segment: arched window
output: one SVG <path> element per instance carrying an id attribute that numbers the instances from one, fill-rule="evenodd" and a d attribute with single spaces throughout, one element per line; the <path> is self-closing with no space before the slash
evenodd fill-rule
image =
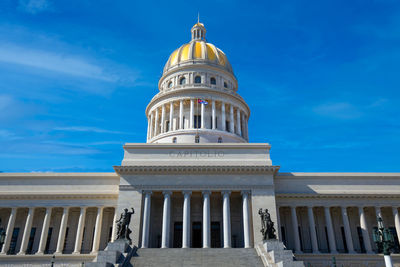
<path id="1" fill-rule="evenodd" d="M 224 88 L 227 88 L 228 87 L 226 82 L 224 82 Z"/>
<path id="2" fill-rule="evenodd" d="M 201 77 L 200 76 L 196 76 L 195 79 L 195 83 L 201 83 Z"/>
<path id="3" fill-rule="evenodd" d="M 173 84 L 174 83 L 170 82 L 168 84 L 168 88 L 171 88 Z"/>
<path id="4" fill-rule="evenodd" d="M 222 137 L 219 137 L 218 139 L 218 143 L 222 143 Z"/>
<path id="5" fill-rule="evenodd" d="M 195 138 L 195 143 L 199 143 L 200 142 L 200 138 L 199 135 L 196 135 Z"/>
<path id="6" fill-rule="evenodd" d="M 177 143 L 177 137 L 173 137 L 172 142 L 173 143 Z"/>
<path id="7" fill-rule="evenodd" d="M 210 80 L 210 84 L 215 85 L 216 85 L 216 80 L 213 76 Z"/>
<path id="8" fill-rule="evenodd" d="M 180 85 L 182 85 L 186 84 L 186 78 L 184 77 L 183 76 L 180 80 Z"/>

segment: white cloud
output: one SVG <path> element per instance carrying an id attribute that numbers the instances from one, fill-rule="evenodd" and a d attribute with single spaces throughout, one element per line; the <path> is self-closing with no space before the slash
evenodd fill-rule
<path id="1" fill-rule="evenodd" d="M 100 133 L 119 134 L 124 134 L 124 133 L 119 131 L 115 131 L 104 129 L 99 128 L 95 127 L 75 126 L 71 126 L 69 127 L 57 127 L 53 129 L 56 131 L 61 131 L 80 132 L 89 132 Z"/>
<path id="2" fill-rule="evenodd" d="M 3 44 L 0 47 L 0 62 L 16 64 L 45 70 L 62 74 L 98 80 L 108 82 L 132 82 L 136 77 L 130 73 L 125 74 L 130 78 L 122 77 L 114 73 L 111 69 L 119 69 L 115 66 L 112 67 L 102 66 L 90 62 L 82 57 L 71 55 L 40 50 L 36 50 L 12 44 Z"/>
<path id="3" fill-rule="evenodd" d="M 314 107 L 313 111 L 319 115 L 339 119 L 354 119 L 358 118 L 362 116 L 362 112 L 359 110 L 353 105 L 349 103 L 345 102 L 339 102 L 335 103 L 328 103 L 319 105 L 315 107 Z"/>
<path id="4" fill-rule="evenodd" d="M 52 9 L 52 6 L 48 0 L 19 0 L 18 9 L 27 13 L 34 14 L 41 13 L 39 12 L 47 11 Z"/>

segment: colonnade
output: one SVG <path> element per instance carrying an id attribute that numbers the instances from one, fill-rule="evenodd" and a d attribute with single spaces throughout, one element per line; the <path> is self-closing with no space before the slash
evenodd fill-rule
<path id="1" fill-rule="evenodd" d="M 201 192 L 202 194 L 202 211 L 203 215 L 202 224 L 202 248 L 211 248 L 211 227 L 210 204 L 210 199 L 211 191 L 207 190 Z M 182 248 L 190 248 L 191 238 L 191 199 L 192 191 L 182 191 L 183 197 L 183 208 L 182 237 Z M 161 248 L 168 248 L 170 244 L 171 202 L 172 191 L 163 191 L 163 204 L 162 225 Z M 231 191 L 227 190 L 221 191 L 223 206 L 223 248 L 231 248 L 231 230 L 230 197 Z M 149 248 L 150 216 L 152 193 L 152 191 L 143 191 L 144 196 L 142 233 L 141 244 L 142 248 Z M 251 234 L 250 223 L 250 205 L 249 203 L 250 191 L 241 191 L 242 199 L 243 226 L 244 240 L 244 248 L 251 248 L 250 238 Z"/>
<path id="2" fill-rule="evenodd" d="M 367 206 L 360 206 L 356 207 L 350 206 L 346 206 L 334 207 L 326 206 L 318 208 L 323 208 L 324 219 L 325 223 L 327 241 L 329 252 L 333 254 L 338 253 L 337 245 L 338 235 L 337 237 L 338 232 L 334 230 L 334 221 L 331 215 L 331 208 L 340 208 L 341 220 L 338 224 L 343 228 L 344 238 L 341 237 L 345 247 L 347 247 L 347 253 L 352 254 L 356 253 L 354 240 L 357 240 L 352 230 L 350 219 L 348 212 L 348 208 L 356 208 L 358 212 L 358 222 L 352 222 L 360 226 L 360 230 L 356 235 L 361 235 L 358 239 L 361 244 L 356 244 L 365 249 L 365 253 L 370 254 L 375 253 L 373 249 L 371 241 L 372 232 L 372 225 L 368 225 L 368 220 L 373 218 L 367 218 L 366 211 Z M 298 219 L 299 213 L 297 210 L 300 206 L 293 206 L 287 207 L 283 206 L 278 208 L 278 215 L 279 225 L 290 229 L 293 235 L 293 249 L 295 253 L 303 253 L 299 230 L 300 229 Z M 307 212 L 309 239 L 311 244 L 312 252 L 318 254 L 320 251 L 316 228 L 316 215 L 314 211 L 315 206 L 306 206 Z M 400 219 L 398 207 L 391 207 L 396 232 L 398 237 L 400 237 Z M 290 221 L 286 224 L 282 222 L 282 216 L 281 212 L 282 208 L 290 208 Z M 382 217 L 382 207 L 374 207 L 376 216 Z M 282 228 L 279 226 L 279 234 L 282 239 Z M 386 227 L 392 224 L 392 222 L 385 221 Z M 284 241 L 288 241 L 286 236 Z"/>
<path id="3" fill-rule="evenodd" d="M 208 105 L 197 103 L 198 99 L 196 98 L 188 98 L 163 104 L 153 109 L 148 116 L 148 127 L 147 140 L 149 140 L 157 135 L 172 131 L 186 129 L 192 129 L 199 128 L 225 131 L 236 134 L 247 140 L 248 138 L 247 123 L 247 114 L 237 106 L 222 101 L 210 100 L 206 100 Z M 174 112 L 174 106 L 176 105 L 180 106 L 178 112 Z M 196 123 L 195 119 L 195 115 L 200 116 L 200 120 Z M 208 119 L 206 115 L 210 114 L 211 121 L 207 124 Z M 208 106 L 211 102 L 211 108 Z M 219 110 L 216 109 L 218 105 Z M 185 123 L 185 117 L 187 121 Z"/>
<path id="4" fill-rule="evenodd" d="M 46 253 L 45 249 L 49 242 L 48 238 L 50 223 L 52 219 L 52 215 L 54 208 L 62 208 L 61 222 L 60 222 L 56 245 L 55 254 L 62 254 L 64 250 L 66 234 L 70 212 L 70 209 L 75 207 L 46 207 L 44 216 L 42 222 L 38 224 L 41 228 L 39 244 L 35 254 L 40 255 Z M 91 248 L 91 253 L 99 252 L 101 232 L 103 220 L 103 212 L 105 207 L 101 206 L 99 207 L 80 207 L 79 218 L 77 223 L 76 230 L 73 254 L 80 254 L 81 252 L 83 242 L 85 225 L 87 210 L 89 208 L 96 208 L 97 210 Z M 32 234 L 31 232 L 33 220 L 37 207 L 28 207 L 28 212 L 25 221 L 21 244 L 17 253 L 19 255 L 23 255 L 27 253 L 28 242 Z M 13 236 L 13 234 L 16 223 L 17 212 L 22 209 L 27 209 L 25 208 L 21 208 L 13 207 L 8 218 L 6 229 L 6 234 L 3 246 L 2 247 L 1 254 L 8 254 Z M 111 239 L 114 240 L 115 229 L 113 229 Z M 115 213 L 115 207 L 113 207 Z"/>

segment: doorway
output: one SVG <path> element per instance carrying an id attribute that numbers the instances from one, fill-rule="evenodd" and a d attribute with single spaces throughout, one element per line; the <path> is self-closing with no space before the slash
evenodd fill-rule
<path id="1" fill-rule="evenodd" d="M 220 222 L 211 222 L 211 247 L 214 248 L 220 248 L 221 246 L 221 235 Z"/>
<path id="2" fill-rule="evenodd" d="M 174 237 L 173 244 L 173 248 L 181 248 L 182 246 L 182 230 L 183 226 L 182 222 L 175 222 L 174 225 L 174 234 L 173 239 Z"/>
<path id="3" fill-rule="evenodd" d="M 202 223 L 200 222 L 193 222 L 192 225 L 192 247 L 195 248 L 201 248 L 202 246 Z"/>

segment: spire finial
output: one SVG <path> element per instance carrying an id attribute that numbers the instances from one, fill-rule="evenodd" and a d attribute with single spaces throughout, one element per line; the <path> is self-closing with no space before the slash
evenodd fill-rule
<path id="1" fill-rule="evenodd" d="M 197 23 L 199 23 L 199 11 L 198 14 L 198 18 Z"/>

